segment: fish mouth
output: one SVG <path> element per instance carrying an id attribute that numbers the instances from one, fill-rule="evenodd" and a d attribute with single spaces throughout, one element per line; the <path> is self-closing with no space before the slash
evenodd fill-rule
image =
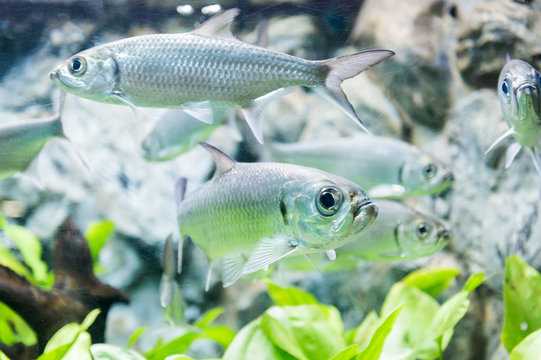
<path id="1" fill-rule="evenodd" d="M 537 118 L 540 111 L 540 95 L 537 87 L 530 83 L 523 83 L 518 87 L 516 91 L 517 111 L 518 116 L 522 119 L 529 117 Z"/>
<path id="2" fill-rule="evenodd" d="M 368 199 L 367 199 L 359 203 L 355 204 L 354 205 L 353 214 L 355 219 L 356 218 L 362 217 L 369 218 L 376 218 L 377 215 L 379 210 L 377 206 L 372 200 Z"/>
<path id="3" fill-rule="evenodd" d="M 437 233 L 438 238 L 439 238 L 441 243 L 445 242 L 446 243 L 450 241 L 452 235 L 450 231 L 446 229 L 440 229 Z"/>
<path id="4" fill-rule="evenodd" d="M 58 79 L 58 72 L 56 71 L 53 71 L 49 72 L 49 78 L 54 81 L 54 80 Z"/>

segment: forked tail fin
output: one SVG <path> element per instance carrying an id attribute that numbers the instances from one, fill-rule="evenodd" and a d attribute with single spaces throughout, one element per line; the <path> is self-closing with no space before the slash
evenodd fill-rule
<path id="1" fill-rule="evenodd" d="M 389 50 L 366 50 L 357 53 L 324 60 L 318 62 L 326 65 L 329 69 L 328 73 L 325 79 L 324 85 L 316 87 L 315 90 L 322 95 L 341 108 L 346 114 L 360 125 L 366 132 L 370 133 L 364 126 L 340 86 L 343 80 L 348 79 L 357 75 L 363 71 L 395 54 Z"/>

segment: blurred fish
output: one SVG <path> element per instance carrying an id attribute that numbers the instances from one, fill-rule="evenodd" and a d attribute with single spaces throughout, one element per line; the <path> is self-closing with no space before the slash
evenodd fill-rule
<path id="1" fill-rule="evenodd" d="M 162 307 L 166 309 L 165 311 L 168 317 L 173 323 L 178 324 L 184 323 L 184 304 L 179 286 L 175 281 L 175 276 L 177 267 L 173 244 L 173 236 L 172 234 L 167 237 L 164 245 L 163 262 L 163 271 L 160 283 L 160 302 Z"/>
<path id="2" fill-rule="evenodd" d="M 507 137 L 512 135 L 517 142 L 512 144 L 507 150 L 505 167 L 508 168 L 522 147 L 529 149 L 537 171 L 541 174 L 540 158 L 539 151 L 541 144 L 541 114 L 540 110 L 541 104 L 541 76 L 539 72 L 529 64 L 521 60 L 509 60 L 501 71 L 498 83 L 498 94 L 504 117 L 510 129 L 506 132 L 491 145 L 485 154 L 494 148 L 494 146 Z"/>
<path id="3" fill-rule="evenodd" d="M 63 130 L 60 113 L 63 106 L 65 92 L 62 94 L 58 111 L 55 115 L 45 118 L 6 122 L 0 123 L 0 180 L 10 177 L 17 173 L 26 171 L 39 154 L 46 143 L 53 138 L 60 138 L 67 139 Z"/>
<path id="4" fill-rule="evenodd" d="M 377 198 L 394 198 L 398 199 L 414 196 L 439 193 L 450 187 L 454 180 L 453 175 L 447 167 L 412 145 L 399 140 L 382 137 L 375 137 L 359 134 L 353 137 L 286 144 L 275 143 L 267 146 L 263 156 L 266 160 L 284 162 L 317 168 L 342 176 L 355 182 L 367 190 L 369 196 Z"/>
<path id="5" fill-rule="evenodd" d="M 238 163 L 219 150 L 208 144 L 201 143 L 214 157 L 217 168 L 215 177 L 184 198 L 186 179 L 180 178 L 176 187 L 179 227 L 182 236 L 191 238 L 203 251 L 210 260 L 207 281 L 207 289 L 214 260 L 222 259 L 222 280 L 224 288 L 231 285 L 242 275 L 258 271 L 287 256 L 326 251 L 330 259 L 335 257 L 334 249 L 358 237 L 377 217 L 377 207 L 357 184 L 332 174 L 318 170 L 289 164 L 269 163 Z"/>
<path id="6" fill-rule="evenodd" d="M 443 249 L 450 241 L 451 233 L 441 221 L 433 216 L 421 213 L 399 202 L 387 200 L 378 200 L 378 217 L 360 238 L 354 240 L 337 249 L 338 259 L 332 263 L 322 257 L 314 260 L 317 266 L 323 270 L 348 270 L 355 267 L 360 259 L 364 259 L 376 261 L 387 261 L 418 258 L 431 255 Z M 285 269 L 300 270 L 310 270 L 308 266 L 294 258 L 286 258 L 281 264 Z"/>
<path id="7" fill-rule="evenodd" d="M 337 105 L 351 118 L 364 127 L 342 90 L 340 85 L 343 80 L 354 76 L 394 54 L 388 50 L 369 50 L 325 60 L 317 61 L 306 60 L 239 41 L 231 34 L 230 27 L 239 10 L 231 9 L 209 19 L 191 32 L 180 34 L 157 34 L 132 37 L 97 46 L 76 54 L 49 74 L 57 85 L 70 93 L 96 101 L 133 106 L 171 108 L 182 108 L 201 121 L 210 122 L 212 118 L 209 103 L 241 107 L 245 117 L 257 140 L 262 143 L 261 119 L 263 106 L 273 97 L 283 93 L 283 89 L 293 86 L 304 86 L 311 87 Z"/>

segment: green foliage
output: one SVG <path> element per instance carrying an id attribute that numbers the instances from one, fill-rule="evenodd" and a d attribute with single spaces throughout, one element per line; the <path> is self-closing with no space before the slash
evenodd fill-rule
<path id="1" fill-rule="evenodd" d="M 84 236 L 88 241 L 88 243 L 92 258 L 94 262 L 97 262 L 99 253 L 105 244 L 109 239 L 113 233 L 115 229 L 115 224 L 110 220 L 101 220 L 93 222 L 88 226 Z"/>
<path id="2" fill-rule="evenodd" d="M 268 281 L 268 293 L 271 298 L 277 305 L 282 306 L 290 305 L 319 304 L 315 297 L 311 294 L 302 290 L 293 287 L 287 288 L 282 288 Z"/>
<path id="3" fill-rule="evenodd" d="M 93 360 L 146 360 L 143 356 L 136 352 L 132 350 L 123 349 L 112 345 L 106 344 L 95 344 L 90 347 L 90 352 L 92 355 Z"/>
<path id="4" fill-rule="evenodd" d="M 539 352 L 541 348 L 541 329 L 539 329 L 529 335 L 522 341 L 516 346 L 513 349 L 510 356 L 510 360 L 526 360 L 537 359 L 539 356 Z"/>
<path id="5" fill-rule="evenodd" d="M 140 337 L 147 329 L 145 328 L 138 328 L 138 329 L 134 331 L 128 340 L 127 347 L 132 347 L 137 341 Z"/>
<path id="6" fill-rule="evenodd" d="M 501 338 L 503 344 L 509 352 L 514 352 L 514 348 L 530 334 L 541 328 L 541 275 L 533 268 L 517 256 L 510 256 L 506 262 L 504 278 L 504 297 L 505 309 L 504 326 Z M 528 347 L 525 345 L 524 350 Z"/>
<path id="7" fill-rule="evenodd" d="M 453 268 L 439 268 L 430 270 L 422 269 L 411 273 L 402 280 L 402 282 L 416 287 L 425 292 L 430 296 L 435 297 L 445 290 L 456 277 L 459 273 L 459 269 Z"/>
<path id="8" fill-rule="evenodd" d="M 0 342 L 7 345 L 12 345 L 19 342 L 27 346 L 35 345 L 37 342 L 36 334 L 34 332 L 21 317 L 5 304 L 0 301 Z"/>
<path id="9" fill-rule="evenodd" d="M 6 356 L 5 353 L 0 350 L 0 360 L 10 360 L 8 356 L 7 358 L 7 354 Z"/>

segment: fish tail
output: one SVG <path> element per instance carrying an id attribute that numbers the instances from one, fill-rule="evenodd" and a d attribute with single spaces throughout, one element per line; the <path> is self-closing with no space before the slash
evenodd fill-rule
<path id="1" fill-rule="evenodd" d="M 364 126 L 340 86 L 343 80 L 353 77 L 393 55 L 395 52 L 388 50 L 367 50 L 356 53 L 324 60 L 318 62 L 325 65 L 329 68 L 323 85 L 315 88 L 316 91 L 338 106 L 351 118 L 358 123 L 365 131 L 369 132 Z"/>

